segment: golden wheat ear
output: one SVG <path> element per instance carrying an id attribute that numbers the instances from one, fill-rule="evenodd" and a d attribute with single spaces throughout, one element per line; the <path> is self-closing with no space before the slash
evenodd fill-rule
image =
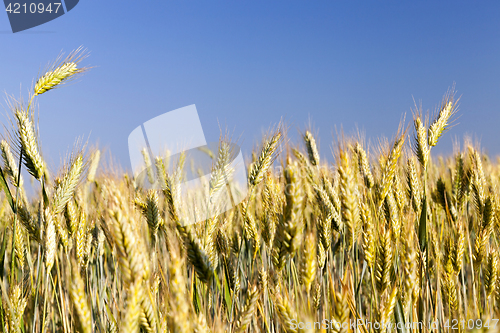
<path id="1" fill-rule="evenodd" d="M 54 207 L 54 213 L 58 214 L 64 211 L 67 204 L 73 195 L 78 184 L 80 180 L 81 175 L 83 171 L 84 167 L 83 155 L 78 154 L 73 160 L 70 164 L 68 169 L 59 183 L 55 190 L 53 199 Z"/>
<path id="2" fill-rule="evenodd" d="M 4 318 L 4 328 L 6 332 L 21 332 L 21 326 L 20 324 L 23 318 L 23 314 L 27 304 L 26 300 L 23 295 L 21 287 L 19 285 L 15 285 L 10 287 L 10 289 L 4 300 L 3 304 L 5 317 Z"/>
<path id="3" fill-rule="evenodd" d="M 366 152 L 358 141 L 354 146 L 354 152 L 357 156 L 358 162 L 358 166 L 360 173 L 363 177 L 363 179 L 367 188 L 371 189 L 374 185 L 374 179 L 373 175 L 371 171 L 370 163 Z"/>
<path id="4" fill-rule="evenodd" d="M 345 225 L 345 231 L 347 246 L 350 249 L 357 239 L 361 228 L 359 217 L 357 186 L 355 179 L 354 170 L 351 161 L 351 157 L 348 151 L 346 150 L 339 149 L 339 166 L 338 171 L 340 179 L 341 218 Z"/>
<path id="5" fill-rule="evenodd" d="M 449 128 L 451 120 L 457 111 L 457 102 L 458 102 L 455 98 L 453 90 L 449 90 L 443 98 L 441 106 L 438 115 L 430 126 L 428 130 L 428 142 L 429 146 L 436 146 L 439 139 L 444 132 Z"/>
<path id="6" fill-rule="evenodd" d="M 262 149 L 261 154 L 256 162 L 252 165 L 251 170 L 249 174 L 248 181 L 250 185 L 255 186 L 260 183 L 263 179 L 265 174 L 274 161 L 277 156 L 275 154 L 283 137 L 282 130 L 278 129 L 265 145 Z"/>
<path id="7" fill-rule="evenodd" d="M 55 61 L 50 64 L 44 72 L 37 80 L 34 87 L 34 96 L 40 95 L 66 83 L 89 70 L 91 67 L 78 67 L 79 63 L 88 56 L 86 49 L 79 47 L 64 58 L 60 55 Z"/>
<path id="8" fill-rule="evenodd" d="M 238 320 L 236 321 L 237 327 L 236 332 L 241 333 L 246 332 L 251 323 L 253 317 L 255 312 L 256 304 L 258 300 L 259 296 L 259 290 L 257 286 L 252 286 L 254 287 L 249 288 L 247 292 L 247 297 L 245 303 L 245 305 L 240 312 Z"/>
<path id="9" fill-rule="evenodd" d="M 416 133 L 414 137 L 414 152 L 418 159 L 421 165 L 424 170 L 426 169 L 429 158 L 430 149 L 428 145 L 427 132 L 425 124 L 422 121 L 422 117 L 419 113 L 414 116 L 414 125 Z"/>
<path id="10" fill-rule="evenodd" d="M 72 280 L 70 286 L 70 297 L 77 315 L 79 327 L 81 332 L 86 333 L 90 333 L 92 330 L 92 322 L 91 311 L 88 300 L 85 290 L 85 283 L 83 279 L 80 274 L 77 263 L 73 259 L 71 263 L 72 273 Z"/>
<path id="11" fill-rule="evenodd" d="M 35 126 L 32 115 L 21 109 L 15 109 L 15 116 L 17 123 L 17 128 L 20 145 L 20 149 L 22 153 L 23 161 L 28 171 L 35 179 L 40 180 L 45 171 L 45 164 L 40 153 L 40 152 L 37 134 L 35 130 Z"/>
<path id="12" fill-rule="evenodd" d="M 310 163 L 314 166 L 319 165 L 320 161 L 320 158 L 317 146 L 316 141 L 313 135 L 310 131 L 306 131 L 303 138 L 306 146 Z"/>

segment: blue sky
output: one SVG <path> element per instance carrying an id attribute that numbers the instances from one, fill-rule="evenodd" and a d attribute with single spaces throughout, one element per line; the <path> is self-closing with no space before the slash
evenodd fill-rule
<path id="1" fill-rule="evenodd" d="M 77 7 L 60 18 L 25 32 L 11 34 L 6 13 L 0 13 L 0 91 L 17 94 L 25 94 L 41 68 L 62 51 L 69 52 L 83 44 L 92 54 L 84 63 L 95 67 L 75 83 L 39 97 L 41 137 L 44 155 L 49 162 L 57 165 L 79 135 L 109 150 L 124 167 L 129 168 L 127 141 L 129 133 L 140 124 L 162 113 L 195 103 L 208 141 L 218 139 L 219 124 L 230 129 L 248 151 L 266 129 L 284 117 L 289 124 L 293 135 L 311 122 L 319 133 L 322 156 L 332 160 L 330 149 L 333 133 L 342 126 L 346 133 L 352 133 L 356 126 L 374 141 L 381 136 L 391 137 L 396 132 L 401 115 L 406 112 L 409 121 L 415 100 L 422 103 L 424 109 L 434 110 L 449 87 L 454 83 L 461 98 L 458 124 L 443 137 L 436 152 L 451 153 L 453 139 L 468 133 L 476 136 L 491 154 L 500 154 L 498 130 L 500 121 L 500 1 L 413 1 L 281 0 L 195 1 L 186 0 L 144 1 L 113 1 L 81 0 Z"/>

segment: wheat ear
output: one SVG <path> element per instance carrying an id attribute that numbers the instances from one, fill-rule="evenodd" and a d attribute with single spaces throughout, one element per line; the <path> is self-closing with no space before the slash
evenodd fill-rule
<path id="1" fill-rule="evenodd" d="M 341 149 L 339 153 L 339 159 L 340 161 L 338 170 L 340 178 L 340 192 L 342 220 L 346 227 L 344 231 L 345 232 L 348 249 L 350 249 L 357 239 L 359 235 L 360 229 L 359 213 L 357 191 L 354 174 L 348 153 Z"/>
<path id="2" fill-rule="evenodd" d="M 319 165 L 320 161 L 318 150 L 314 136 L 312 135 L 310 131 L 306 131 L 304 135 L 304 139 L 306 147 L 308 152 L 309 160 L 311 164 L 311 165 L 315 166 Z"/>
<path id="3" fill-rule="evenodd" d="M 374 185 L 374 180 L 373 175 L 370 168 L 370 164 L 366 153 L 362 146 L 357 142 L 354 146 L 354 151 L 357 156 L 359 169 L 360 172 L 363 177 L 365 184 L 368 189 L 371 189 Z"/>
<path id="4" fill-rule="evenodd" d="M 154 308 L 153 303 L 151 299 L 151 295 L 144 289 L 144 295 L 140 303 L 141 311 L 140 315 L 140 319 L 141 327 L 148 333 L 157 332 L 157 322 Z"/>
<path id="5" fill-rule="evenodd" d="M 278 147 L 282 137 L 281 131 L 277 131 L 266 144 L 262 149 L 261 153 L 258 159 L 252 166 L 251 170 L 249 174 L 249 185 L 255 186 L 262 181 L 263 178 L 269 167 L 270 167 L 276 156 L 275 153 Z"/>
<path id="6" fill-rule="evenodd" d="M 26 299 L 22 296 L 22 291 L 19 285 L 11 286 L 8 298 L 8 302 L 4 302 L 4 314 L 7 316 L 4 318 L 5 328 L 6 332 L 19 333 L 23 332 L 21 324 L 23 318 L 23 314 L 27 304 Z"/>
<path id="7" fill-rule="evenodd" d="M 250 325 L 255 312 L 256 303 L 257 303 L 259 295 L 259 290 L 257 286 L 249 287 L 246 299 L 245 304 L 241 312 L 237 321 L 237 328 L 236 332 L 240 333 L 244 333 Z"/>
<path id="8" fill-rule="evenodd" d="M 147 276 L 149 272 L 147 263 L 146 253 L 140 240 L 137 236 L 137 232 L 133 230 L 132 223 L 120 210 L 117 210 L 112 213 L 113 220 L 113 230 L 114 242 L 118 251 L 120 265 L 124 279 L 127 284 L 131 284 L 137 279 Z"/>
<path id="9" fill-rule="evenodd" d="M 78 226 L 78 215 L 76 206 L 73 199 L 71 198 L 67 203 L 64 212 L 65 219 L 67 228 L 70 234 L 74 234 L 77 230 Z"/>
<path id="10" fill-rule="evenodd" d="M 151 231 L 153 235 L 156 235 L 158 229 L 163 223 L 162 219 L 159 212 L 158 203 L 158 196 L 157 191 L 151 189 L 148 193 L 146 201 L 145 206 L 146 219 Z"/>
<path id="11" fill-rule="evenodd" d="M 301 263 L 300 272 L 301 283 L 304 284 L 307 293 L 309 293 L 312 284 L 315 278 L 317 265 L 316 260 L 316 249 L 315 245 L 316 241 L 313 233 L 308 233 L 305 239 L 303 247 L 303 254 Z"/>
<path id="12" fill-rule="evenodd" d="M 45 171 L 45 165 L 39 152 L 39 149 L 33 122 L 26 112 L 20 110 L 16 110 L 15 114 L 17 122 L 19 137 L 23 154 L 23 161 L 29 173 L 38 180 L 40 180 Z"/>
<path id="13" fill-rule="evenodd" d="M 402 265 L 404 277 L 404 286 L 403 299 L 407 305 L 413 306 L 417 300 L 420 291 L 420 287 L 418 273 L 418 257 L 414 242 L 413 232 L 410 232 L 410 237 L 401 237 L 402 239 L 403 250 L 402 257 Z"/>
<path id="14" fill-rule="evenodd" d="M 86 295 L 85 294 L 85 284 L 83 280 L 80 275 L 79 270 L 75 268 L 76 264 L 73 264 L 73 271 L 70 292 L 71 298 L 73 305 L 76 310 L 82 331 L 84 333 L 88 333 L 92 332 L 92 324 L 91 313 Z"/>
<path id="15" fill-rule="evenodd" d="M 48 273 L 50 272 L 54 263 L 55 259 L 57 243 L 56 242 L 56 233 L 55 226 L 53 218 L 54 218 L 48 207 L 44 212 L 45 226 L 45 236 L 44 240 L 45 250 L 45 265 Z"/>
<path id="16" fill-rule="evenodd" d="M 382 228 L 380 233 L 379 240 L 377 247 L 377 255 L 375 269 L 375 279 L 377 288 L 380 293 L 384 292 L 390 284 L 391 280 L 391 273 L 393 258 L 393 250 L 391 241 L 390 232 L 386 231 L 385 228 Z"/>
<path id="17" fill-rule="evenodd" d="M 421 208 L 422 200 L 422 190 L 416 168 L 413 158 L 409 158 L 407 162 L 407 170 L 406 168 L 408 190 L 408 194 L 411 200 L 413 208 L 414 208 L 415 212 L 420 212 Z"/>
<path id="18" fill-rule="evenodd" d="M 84 73 L 89 68 L 78 68 L 78 63 L 87 56 L 84 49 L 80 47 L 74 51 L 67 57 L 63 59 L 58 58 L 41 77 L 37 79 L 34 89 L 35 96 L 39 95 L 51 90 L 73 78 L 78 74 Z"/>
<path id="19" fill-rule="evenodd" d="M 373 269 L 375 261 L 376 253 L 375 235 L 374 232 L 375 226 L 372 220 L 371 212 L 367 206 L 367 205 L 361 202 L 361 214 L 363 235 L 362 239 L 363 239 L 362 247 L 364 252 L 364 256 L 367 263 L 370 268 Z"/>
<path id="20" fill-rule="evenodd" d="M 143 156 L 144 162 L 146 166 L 147 173 L 148 179 L 150 184 L 154 184 L 155 180 L 155 176 L 154 171 L 149 153 L 147 148 L 143 148 L 141 151 L 141 153 Z"/>
<path id="21" fill-rule="evenodd" d="M 379 207 L 380 209 L 388 193 L 392 186 L 394 177 L 396 170 L 397 164 L 403 148 L 404 144 L 404 135 L 402 135 L 396 139 L 390 152 L 385 164 L 380 185 L 380 191 L 379 195 L 380 205 Z"/>
<path id="22" fill-rule="evenodd" d="M 199 240 L 193 232 L 189 226 L 183 226 L 178 223 L 177 228 L 183 239 L 185 247 L 186 247 L 189 261 L 194 267 L 196 272 L 199 279 L 205 283 L 208 283 L 211 278 L 213 274 L 213 267 L 211 262 L 203 247 Z"/>
<path id="23" fill-rule="evenodd" d="M 20 267 L 23 267 L 25 262 L 26 244 L 26 240 L 25 229 L 21 225 L 17 225 L 15 232 L 16 233 L 15 238 L 15 253 L 19 263 Z"/>
<path id="24" fill-rule="evenodd" d="M 186 291 L 187 281 L 183 273 L 184 271 L 184 264 L 178 253 L 179 249 L 173 246 L 169 247 L 170 259 L 169 279 L 170 283 L 170 287 L 172 295 L 169 299 L 169 304 L 174 311 L 168 311 L 168 327 L 171 332 L 192 332 L 192 324 L 190 318 L 191 313 L 190 304 L 186 298 L 187 290 Z"/>
<path id="25" fill-rule="evenodd" d="M 22 187 L 23 181 L 22 175 L 20 178 L 19 185 L 17 182 L 18 172 L 18 168 L 11 151 L 9 144 L 4 140 L 0 140 L 0 146 L 4 163 L 5 170 L 7 174 L 10 178 L 14 186 L 18 187 Z"/>
<path id="26" fill-rule="evenodd" d="M 333 308 L 333 316 L 334 318 L 333 331 L 337 333 L 347 333 L 348 329 L 344 323 L 349 323 L 350 311 L 347 299 L 347 294 L 346 296 L 344 291 L 344 293 L 340 293 L 332 289 L 331 288 L 330 294 L 331 292 L 331 297 Z"/>
<path id="27" fill-rule="evenodd" d="M 284 214 L 280 221 L 280 225 L 277 229 L 275 239 L 275 246 L 273 259 L 275 264 L 279 269 L 283 268 L 286 255 L 293 254 L 299 245 L 302 225 L 301 215 L 302 207 L 303 194 L 300 182 L 298 176 L 298 169 L 296 165 L 291 164 L 285 169 L 286 191 L 286 205 Z"/>
<path id="28" fill-rule="evenodd" d="M 77 186 L 80 179 L 81 174 L 83 170 L 83 159 L 82 155 L 78 155 L 74 160 L 70 167 L 68 172 L 64 176 L 62 180 L 57 187 L 55 191 L 53 200 L 54 204 L 54 214 L 58 214 L 64 211 L 66 205 L 71 198 Z"/>
<path id="29" fill-rule="evenodd" d="M 262 192 L 262 198 L 263 212 L 264 216 L 261 220 L 261 225 L 262 229 L 261 234 L 264 241 L 270 249 L 274 239 L 276 228 L 277 220 L 281 209 L 278 196 L 281 194 L 276 188 L 276 185 L 271 175 L 268 173 L 265 179 L 265 184 L 264 188 Z"/>
<path id="30" fill-rule="evenodd" d="M 397 286 L 394 286 L 389 296 L 381 306 L 379 313 L 379 321 L 381 329 L 381 332 L 385 332 L 389 327 L 389 321 L 393 313 L 394 308 L 397 301 L 398 290 Z"/>
<path id="31" fill-rule="evenodd" d="M 141 302 L 144 296 L 144 291 L 140 279 L 137 279 L 131 286 L 129 290 L 127 301 L 127 306 L 124 317 L 122 320 L 122 325 L 120 332 L 127 333 L 135 333 L 139 332 L 140 326 Z"/>
<path id="32" fill-rule="evenodd" d="M 450 317 L 458 311 L 459 304 L 458 297 L 458 291 L 456 285 L 456 275 L 454 270 L 453 265 L 451 260 L 447 260 L 446 264 L 444 266 L 442 288 L 444 294 L 448 302 L 449 309 L 451 312 Z"/>
<path id="33" fill-rule="evenodd" d="M 415 136 L 415 145 L 414 152 L 418 159 L 423 169 L 426 170 L 430 152 L 429 146 L 428 148 L 427 132 L 421 119 L 420 116 L 416 116 L 414 120 L 414 125 L 416 133 Z"/>
<path id="34" fill-rule="evenodd" d="M 99 163 L 100 159 L 100 150 L 95 150 L 92 155 L 91 158 L 90 167 L 89 165 L 87 176 L 87 181 L 91 183 L 95 181 L 95 177 Z"/>
<path id="35" fill-rule="evenodd" d="M 486 293 L 487 297 L 490 297 L 496 288 L 496 284 L 498 279 L 498 255 L 494 250 L 490 250 L 487 259 L 484 276 L 484 281 Z"/>
<path id="36" fill-rule="evenodd" d="M 231 151 L 231 147 L 229 143 L 224 141 L 221 139 L 219 146 L 217 158 L 213 165 L 210 179 L 209 184 L 209 196 L 210 200 L 214 200 L 217 196 L 217 195 L 223 187 L 229 181 L 234 170 L 230 167 Z"/>
<path id="37" fill-rule="evenodd" d="M 428 140 L 429 146 L 436 146 L 439 138 L 441 137 L 442 133 L 446 130 L 449 125 L 449 121 L 456 111 L 456 104 L 453 100 L 453 95 L 452 97 L 450 94 L 445 97 L 438 116 L 429 128 L 428 133 Z"/>
<path id="38" fill-rule="evenodd" d="M 275 303 L 278 316 L 282 324 L 282 328 L 285 332 L 290 333 L 294 333 L 299 332 L 292 326 L 292 320 L 297 320 L 297 316 L 294 311 L 291 307 L 290 304 L 279 295 L 275 295 Z"/>

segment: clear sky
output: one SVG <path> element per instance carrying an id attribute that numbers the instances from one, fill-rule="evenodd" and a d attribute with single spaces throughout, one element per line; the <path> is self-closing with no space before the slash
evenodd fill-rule
<path id="1" fill-rule="evenodd" d="M 14 34 L 10 31 L 6 12 L 0 14 L 0 90 L 18 95 L 21 90 L 25 94 L 39 70 L 62 51 L 69 52 L 83 44 L 92 54 L 83 64 L 96 66 L 76 83 L 40 96 L 40 130 L 44 154 L 50 163 L 58 163 L 78 135 L 109 149 L 124 167 L 129 168 L 127 141 L 129 133 L 140 124 L 162 113 L 195 103 L 208 141 L 217 140 L 220 124 L 229 128 L 248 151 L 266 128 L 285 117 L 293 133 L 311 122 L 319 132 L 322 156 L 331 159 L 332 133 L 341 126 L 349 134 L 357 125 L 372 141 L 383 135 L 390 137 L 395 133 L 402 113 L 406 112 L 408 121 L 415 101 L 421 101 L 424 109 L 434 110 L 449 87 L 454 83 L 461 98 L 458 124 L 442 138 L 437 151 L 451 153 L 453 139 L 468 133 L 475 135 L 491 154 L 500 154 L 500 1 L 496 1 L 318 0 L 271 0 L 193 1 L 189 0 L 137 1 L 80 0 L 78 6 L 58 19 L 27 31 Z"/>

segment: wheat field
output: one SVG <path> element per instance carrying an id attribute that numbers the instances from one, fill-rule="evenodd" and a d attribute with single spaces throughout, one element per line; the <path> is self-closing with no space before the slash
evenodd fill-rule
<path id="1" fill-rule="evenodd" d="M 275 126 L 252 154 L 248 169 L 248 196 L 234 208 L 198 224 L 183 224 L 176 193 L 179 173 L 166 171 L 159 159 L 150 163 L 162 178 L 162 190 L 147 190 L 136 184 L 130 174 L 104 171 L 99 149 L 77 144 L 60 170 L 49 171 L 41 151 L 34 107 L 38 96 L 59 87 L 90 69 L 79 65 L 87 54 L 80 48 L 66 57 L 58 57 L 37 80 L 27 101 L 9 98 L 12 120 L 0 144 L 2 159 L 0 225 L 1 328 L 3 332 L 382 332 L 396 331 L 400 333 L 496 330 L 500 313 L 499 240 L 500 232 L 500 167 L 468 140 L 450 156 L 431 156 L 431 151 L 456 118 L 458 104 L 453 91 L 446 94 L 434 115 L 415 108 L 412 121 L 397 128 L 394 138 L 371 146 L 357 137 L 338 136 L 330 161 L 321 159 L 312 131 L 303 131 L 303 142 L 288 141 L 284 124 Z M 226 137 L 222 137 L 218 153 L 214 152 L 214 172 L 227 167 Z M 37 185 L 36 195 L 27 196 L 22 173 Z M 225 184 L 218 179 L 210 182 L 211 194 Z M 39 114 L 43 118 L 43 102 Z"/>

